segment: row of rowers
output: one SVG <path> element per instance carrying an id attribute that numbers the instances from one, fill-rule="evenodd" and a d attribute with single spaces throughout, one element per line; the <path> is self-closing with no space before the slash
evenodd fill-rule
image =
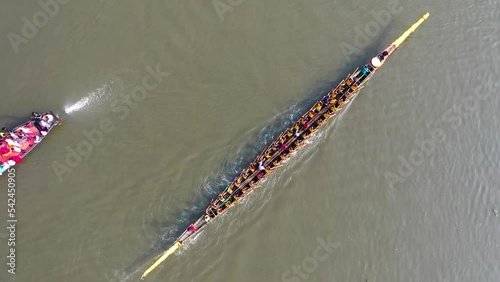
<path id="1" fill-rule="evenodd" d="M 326 96 L 312 108 L 295 124 L 280 135 L 278 139 L 265 149 L 263 153 L 257 157 L 255 161 L 250 164 L 249 168 L 243 170 L 242 174 L 233 181 L 211 204 L 207 210 L 207 215 L 214 216 L 229 207 L 240 198 L 243 197 L 263 179 L 277 168 L 281 166 L 283 161 L 289 158 L 291 153 L 304 145 L 304 141 L 310 137 L 312 133 L 316 132 L 319 128 L 329 117 L 334 116 L 337 111 L 356 93 L 356 87 L 353 79 L 348 79 L 346 83 L 342 84 Z"/>

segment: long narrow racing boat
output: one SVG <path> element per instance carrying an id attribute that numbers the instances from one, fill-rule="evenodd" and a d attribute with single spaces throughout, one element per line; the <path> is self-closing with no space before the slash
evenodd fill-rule
<path id="1" fill-rule="evenodd" d="M 55 126 L 60 124 L 61 120 L 52 112 L 40 113 L 33 112 L 30 120 L 10 130 L 4 127 L 0 132 L 0 175 L 7 170 L 12 167 L 17 163 L 21 162 L 24 157 L 40 143 Z"/>
<path id="2" fill-rule="evenodd" d="M 143 274 L 141 280 L 145 277 L 168 257 L 177 250 L 186 242 L 216 218 L 230 208 L 238 201 L 256 189 L 266 177 L 272 173 L 288 159 L 291 153 L 305 145 L 305 141 L 323 125 L 329 119 L 335 116 L 349 100 L 361 90 L 365 84 L 403 42 L 430 16 L 428 12 L 414 24 L 396 40 L 367 63 L 350 74 L 300 118 L 293 126 L 280 134 L 277 140 L 273 142 L 245 169 L 210 204 L 203 215 L 186 229 L 172 246 L 161 255 Z"/>

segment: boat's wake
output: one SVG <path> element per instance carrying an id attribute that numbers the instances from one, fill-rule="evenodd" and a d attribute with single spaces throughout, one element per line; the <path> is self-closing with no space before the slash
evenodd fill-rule
<path id="1" fill-rule="evenodd" d="M 70 114 L 74 112 L 79 111 L 90 106 L 91 105 L 99 102 L 111 89 L 112 88 L 108 85 L 104 85 L 103 87 L 98 88 L 90 93 L 85 97 L 81 99 L 75 103 L 65 107 L 65 110 L 64 108 L 66 114 Z"/>
<path id="2" fill-rule="evenodd" d="M 114 98 L 117 94 L 125 91 L 124 80 L 120 77 L 127 75 L 127 70 L 121 70 L 117 73 L 111 74 L 111 78 L 109 79 L 99 87 L 95 89 L 89 91 L 84 97 L 70 105 L 65 105 L 64 112 L 68 115 L 82 110 L 87 109 L 98 104 L 101 104 L 105 101 L 109 101 Z"/>

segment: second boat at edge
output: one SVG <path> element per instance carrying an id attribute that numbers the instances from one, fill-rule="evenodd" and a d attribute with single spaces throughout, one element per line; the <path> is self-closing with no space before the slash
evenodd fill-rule
<path id="1" fill-rule="evenodd" d="M 201 217 L 188 227 L 169 249 L 164 252 L 142 275 L 141 280 L 186 242 L 221 214 L 228 210 L 236 202 L 256 189 L 264 179 L 287 160 L 292 152 L 305 145 L 305 141 L 323 125 L 327 120 L 336 115 L 349 100 L 361 90 L 369 79 L 384 63 L 389 56 L 430 16 L 426 13 L 396 40 L 365 65 L 357 69 L 343 80 L 320 101 L 319 101 L 290 128 L 280 134 L 278 138 L 273 142 L 245 169 L 241 173 L 228 187 L 214 199 Z"/>

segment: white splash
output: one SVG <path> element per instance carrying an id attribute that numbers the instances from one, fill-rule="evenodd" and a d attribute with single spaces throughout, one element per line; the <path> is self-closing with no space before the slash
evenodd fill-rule
<path id="1" fill-rule="evenodd" d="M 65 112 L 68 114 L 78 111 L 87 107 L 92 104 L 97 102 L 102 99 L 102 97 L 106 94 L 106 90 L 111 90 L 111 87 L 108 85 L 103 85 L 105 86 L 101 87 L 90 93 L 85 97 L 73 104 L 65 107 Z"/>
<path id="2" fill-rule="evenodd" d="M 65 111 L 68 115 L 69 114 L 73 112 L 77 111 L 83 108 L 89 104 L 90 103 L 90 99 L 89 97 L 85 97 L 76 103 L 68 107 L 65 107 Z"/>

